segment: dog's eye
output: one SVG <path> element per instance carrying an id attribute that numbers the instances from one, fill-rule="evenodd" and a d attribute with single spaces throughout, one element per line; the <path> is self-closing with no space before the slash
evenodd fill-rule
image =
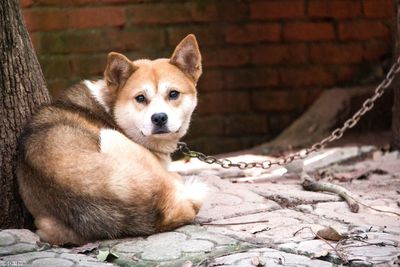
<path id="1" fill-rule="evenodd" d="M 168 96 L 170 100 L 174 100 L 178 98 L 180 94 L 181 93 L 175 90 L 171 90 L 173 91 L 170 91 Z"/>
<path id="2" fill-rule="evenodd" d="M 139 103 L 143 103 L 147 100 L 146 99 L 144 95 L 139 95 L 135 97 L 135 100 Z"/>

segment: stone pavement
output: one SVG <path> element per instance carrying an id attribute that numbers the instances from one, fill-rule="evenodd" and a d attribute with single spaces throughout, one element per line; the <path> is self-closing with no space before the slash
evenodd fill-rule
<path id="1" fill-rule="evenodd" d="M 326 193 L 303 191 L 298 176 L 282 168 L 276 168 L 270 171 L 251 170 L 221 169 L 195 161 L 173 163 L 172 168 L 186 175 L 195 175 L 209 184 L 210 194 L 195 223 L 172 231 L 151 236 L 102 241 L 90 244 L 83 248 L 60 248 L 41 243 L 35 234 L 27 230 L 4 230 L 0 232 L 0 266 L 217 266 L 336 266 L 340 265 L 355 266 L 400 266 L 400 159 L 398 153 L 382 153 L 370 147 L 360 148 L 328 149 L 308 159 L 305 168 L 314 177 L 347 187 L 365 205 L 361 205 L 359 213 L 351 213 L 346 204 L 338 196 Z M 318 230 L 330 228 L 334 228 L 339 239 L 317 236 Z M 234 160 L 265 160 L 266 157 L 251 155 L 240 155 Z"/>

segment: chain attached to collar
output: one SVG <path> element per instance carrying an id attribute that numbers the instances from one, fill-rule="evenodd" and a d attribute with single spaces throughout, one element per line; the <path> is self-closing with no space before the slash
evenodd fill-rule
<path id="1" fill-rule="evenodd" d="M 343 126 L 336 129 L 327 137 L 307 148 L 273 160 L 268 160 L 261 162 L 233 162 L 227 158 L 219 159 L 213 156 L 208 156 L 200 152 L 190 150 L 186 143 L 182 142 L 178 143 L 177 148 L 186 156 L 192 158 L 196 158 L 201 161 L 210 164 L 217 164 L 224 168 L 236 167 L 240 169 L 246 169 L 257 168 L 268 169 L 275 165 L 282 166 L 289 164 L 295 160 L 307 158 L 310 153 L 321 150 L 323 148 L 328 144 L 336 140 L 340 139 L 347 130 L 353 128 L 359 121 L 362 116 L 373 108 L 376 101 L 378 99 L 383 95 L 385 89 L 387 89 L 392 83 L 397 73 L 400 73 L 400 56 L 392 66 L 387 74 L 380 84 L 376 88 L 373 95 L 365 100 L 360 109 L 354 113 L 352 117 L 348 119 L 344 122 Z"/>

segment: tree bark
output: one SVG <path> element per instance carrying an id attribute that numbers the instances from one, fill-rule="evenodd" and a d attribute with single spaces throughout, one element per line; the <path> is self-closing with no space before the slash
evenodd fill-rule
<path id="1" fill-rule="evenodd" d="M 393 149 L 400 150 L 400 82 L 398 78 L 394 82 L 393 91 L 394 89 L 394 102 L 392 112 L 392 136 L 391 145 Z M 400 0 L 396 0 L 395 5 L 395 25 L 394 29 L 395 43 L 395 49 L 394 53 L 395 57 L 395 61 L 400 55 Z"/>
<path id="2" fill-rule="evenodd" d="M 31 224 L 31 217 L 25 209 L 18 192 L 18 187 L 15 173 L 17 140 L 24 124 L 38 106 L 51 100 L 49 96 L 41 69 L 35 54 L 19 8 L 19 2 L 16 0 L 1 0 L 0 5 L 0 116 L 1 121 L 0 134 L 0 228 L 14 228 L 29 227 Z"/>

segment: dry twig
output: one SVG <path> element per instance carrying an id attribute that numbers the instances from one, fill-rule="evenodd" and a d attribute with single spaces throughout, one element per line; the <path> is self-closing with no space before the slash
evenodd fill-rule
<path id="1" fill-rule="evenodd" d="M 393 214 L 393 215 L 400 216 L 400 213 L 397 212 L 384 210 L 372 207 L 356 199 L 348 190 L 341 186 L 330 183 L 320 182 L 315 181 L 313 178 L 311 178 L 304 170 L 301 175 L 301 184 L 305 190 L 314 191 L 324 191 L 333 193 L 337 194 L 343 198 L 348 204 L 351 211 L 355 213 L 359 212 L 359 205 L 361 205 L 378 212 Z"/>
<path id="2" fill-rule="evenodd" d="M 304 171 L 303 171 L 301 175 L 301 184 L 305 190 L 312 191 L 324 191 L 334 193 L 338 195 L 344 199 L 347 203 L 349 207 L 352 212 L 357 213 L 359 210 L 359 206 L 357 201 L 355 201 L 355 198 L 348 190 L 341 186 L 330 183 L 320 182 L 318 182 L 312 178 Z"/>

